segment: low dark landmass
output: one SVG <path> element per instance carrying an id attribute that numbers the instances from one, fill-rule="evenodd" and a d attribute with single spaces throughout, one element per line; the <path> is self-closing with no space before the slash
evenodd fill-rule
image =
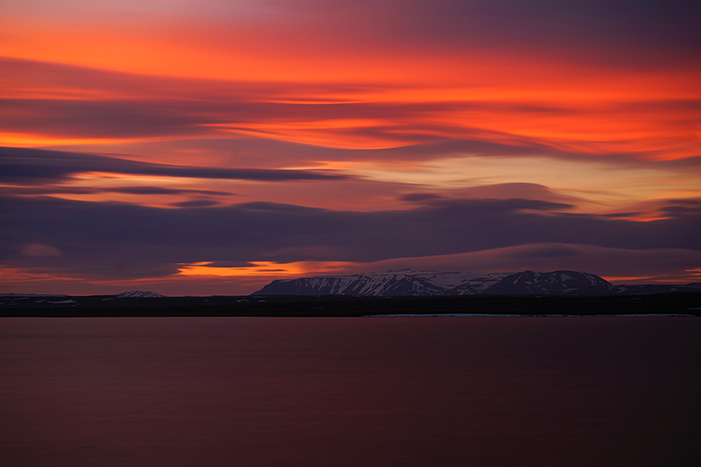
<path id="1" fill-rule="evenodd" d="M 224 316 L 352 317 L 382 315 L 412 315 L 483 314 L 536 316 L 559 315 L 634 315 L 645 314 L 701 316 L 701 292 L 675 292 L 658 294 L 615 296 L 482 296 L 414 297 L 282 296 L 222 296 L 200 297 L 122 298 L 112 296 L 0 296 L 0 317 L 162 317 L 185 316 Z"/>

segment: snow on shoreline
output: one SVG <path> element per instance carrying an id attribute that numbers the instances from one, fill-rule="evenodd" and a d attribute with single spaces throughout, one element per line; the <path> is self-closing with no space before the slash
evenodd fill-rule
<path id="1" fill-rule="evenodd" d="M 365 315 L 361 317 L 381 318 L 388 317 L 527 317 L 614 317 L 675 317 L 696 317 L 695 315 L 689 314 L 656 314 L 652 313 L 648 314 L 600 314 L 594 315 L 572 314 L 494 314 L 472 313 L 447 313 L 445 314 L 395 314 L 373 315 Z"/>

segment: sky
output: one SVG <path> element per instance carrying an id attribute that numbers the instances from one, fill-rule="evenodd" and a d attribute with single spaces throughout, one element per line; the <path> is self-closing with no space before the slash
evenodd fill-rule
<path id="1" fill-rule="evenodd" d="M 497 272 L 576 270 L 597 274 L 615 283 L 685 283 L 701 281 L 701 33 L 698 1 L 626 0 L 125 0 L 110 2 L 79 0 L 4 0 L 0 6 L 0 292 L 29 293 L 107 294 L 135 288 L 170 295 L 250 294 L 273 279 L 394 270 Z"/>

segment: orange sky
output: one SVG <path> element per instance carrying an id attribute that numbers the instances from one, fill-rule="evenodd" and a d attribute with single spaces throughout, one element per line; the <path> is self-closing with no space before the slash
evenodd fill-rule
<path id="1" fill-rule="evenodd" d="M 68 170 L 71 176 L 0 181 L 0 188 L 7 196 L 132 205 L 160 209 L 223 207 L 263 201 L 343 212 L 408 211 L 427 204 L 416 200 L 524 199 L 561 204 L 553 212 L 623 219 L 633 222 L 676 219 L 678 199 L 694 203 L 701 198 L 701 68 L 698 37 L 685 5 L 662 6 L 659 15 L 627 15 L 630 2 L 595 2 L 585 12 L 578 2 L 546 2 L 532 7 L 519 0 L 508 0 L 498 6 L 481 2 L 423 1 L 332 2 L 327 0 L 198 2 L 162 0 L 126 1 L 111 6 L 71 0 L 59 6 L 42 0 L 8 1 L 0 10 L 0 98 L 0 147 L 53 149 L 167 166 L 233 169 L 282 169 L 343 177 L 301 180 L 240 179 L 143 173 L 161 169 Z M 21 277 L 40 273 L 22 259 L 17 241 L 10 238 L 1 266 Z M 364 264 L 342 256 L 299 257 L 293 264 Z M 176 272 L 176 264 L 202 264 L 220 259 L 214 252 L 212 257 L 173 259 L 167 267 Z M 239 260 L 255 265 L 271 260 L 253 255 Z M 231 277 L 259 270 L 241 265 Z M 283 268 L 293 274 L 313 273 L 316 269 Z M 32 160 L 32 166 L 49 171 L 49 165 Z"/>

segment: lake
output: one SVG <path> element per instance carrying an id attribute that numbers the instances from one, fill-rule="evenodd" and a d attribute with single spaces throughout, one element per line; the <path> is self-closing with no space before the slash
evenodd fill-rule
<path id="1" fill-rule="evenodd" d="M 4 466 L 435 466 L 701 466 L 701 319 L 660 317 L 500 318 L 204 318 L 5 318 L 0 321 L 0 464 Z"/>

